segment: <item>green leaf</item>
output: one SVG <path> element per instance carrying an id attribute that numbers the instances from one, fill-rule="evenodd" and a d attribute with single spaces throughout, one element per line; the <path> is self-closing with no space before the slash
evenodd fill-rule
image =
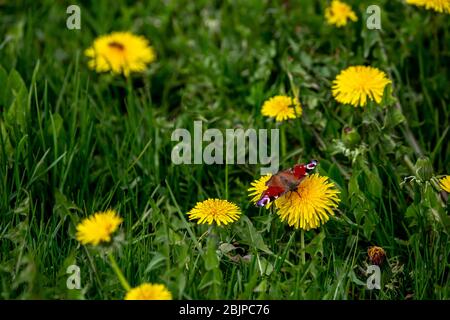
<path id="1" fill-rule="evenodd" d="M 388 127 L 392 128 L 406 121 L 405 117 L 402 112 L 398 108 L 392 107 L 388 109 L 388 112 L 385 121 L 385 126 Z"/>
<path id="2" fill-rule="evenodd" d="M 0 145 L 4 145 L 2 146 L 5 150 L 6 156 L 7 159 L 11 159 L 14 151 L 14 149 L 11 143 L 7 129 L 4 122 L 0 119 L 0 139 L 2 139 L 2 141 L 0 141 Z M 0 149 L 0 157 L 2 157 L 3 153 Z"/>
<path id="3" fill-rule="evenodd" d="M 51 115 L 51 120 L 53 121 L 49 121 L 47 127 L 47 132 L 50 136 L 58 138 L 58 137 L 60 134 L 61 130 L 63 127 L 63 118 L 58 114 L 60 113 L 55 113 Z"/>
<path id="4" fill-rule="evenodd" d="M 369 193 L 377 198 L 381 198 L 383 189 L 383 185 L 378 173 L 377 169 L 375 167 L 372 171 L 366 167 L 364 167 L 364 172 L 366 176 L 366 182 L 367 190 Z"/>
<path id="5" fill-rule="evenodd" d="M 354 171 L 350 179 L 348 186 L 349 197 L 351 198 L 352 196 L 360 193 L 361 192 L 360 189 L 358 182 L 358 177 L 360 173 L 359 171 L 355 170 Z"/>
<path id="6" fill-rule="evenodd" d="M 330 167 L 328 171 L 328 176 L 342 188 L 345 186 L 345 182 L 344 179 L 337 166 L 333 163 Z"/>
<path id="7" fill-rule="evenodd" d="M 378 224 L 377 213 L 373 211 L 369 211 L 366 215 L 364 221 L 363 228 L 363 232 L 365 237 L 370 240 L 373 232 L 374 232 Z"/>
<path id="8" fill-rule="evenodd" d="M 166 258 L 163 254 L 158 252 L 154 252 L 154 255 L 144 272 L 146 274 L 163 266 L 164 262 L 165 262 Z"/>
<path id="9" fill-rule="evenodd" d="M 9 75 L 6 86 L 6 91 L 4 100 L 5 102 L 5 107 L 7 108 L 6 115 L 6 121 L 8 125 L 13 126 L 18 125 L 23 133 L 25 132 L 27 127 L 26 125 L 28 110 L 27 106 L 28 104 L 28 91 L 23 80 L 20 75 L 17 71 L 13 70 Z"/>
<path id="10" fill-rule="evenodd" d="M 1 108 L 5 107 L 4 100 L 4 99 L 6 92 L 6 86 L 8 75 L 5 69 L 0 65 L 0 108 Z"/>
<path id="11" fill-rule="evenodd" d="M 236 250 L 236 247 L 233 245 L 229 243 L 223 243 L 219 246 L 219 250 L 224 254 L 226 254 L 234 250 Z"/>
<path id="12" fill-rule="evenodd" d="M 211 236 L 208 240 L 207 249 L 206 253 L 204 257 L 205 265 L 206 270 L 213 270 L 219 267 L 219 259 L 217 253 L 216 254 L 217 245 L 216 241 Z"/>
<path id="13" fill-rule="evenodd" d="M 262 257 L 260 257 L 257 262 L 261 275 L 269 275 L 273 272 L 274 268 L 272 263 L 268 262 L 266 258 Z"/>
<path id="14" fill-rule="evenodd" d="M 247 216 L 243 216 L 240 220 L 241 220 L 241 224 L 235 226 L 235 230 L 240 238 L 240 242 L 248 245 L 259 250 L 272 255 L 272 252 L 267 246 L 264 242 L 262 235 L 257 231 L 250 220 Z"/>

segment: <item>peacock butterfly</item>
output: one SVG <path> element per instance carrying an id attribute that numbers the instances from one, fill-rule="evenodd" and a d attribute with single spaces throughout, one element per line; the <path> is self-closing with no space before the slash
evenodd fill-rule
<path id="1" fill-rule="evenodd" d="M 257 201 L 256 206 L 262 207 L 275 200 L 281 196 L 288 192 L 297 190 L 298 187 L 302 180 L 312 171 L 316 168 L 318 162 L 317 160 L 313 160 L 306 164 L 298 164 L 291 168 L 286 170 L 280 171 L 272 176 L 266 183 L 267 189 L 262 193 L 261 198 Z"/>

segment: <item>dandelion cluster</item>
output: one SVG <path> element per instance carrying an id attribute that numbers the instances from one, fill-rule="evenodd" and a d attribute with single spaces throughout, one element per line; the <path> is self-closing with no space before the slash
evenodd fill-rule
<path id="1" fill-rule="evenodd" d="M 268 182 L 274 175 L 268 174 L 253 181 L 247 191 L 251 202 L 260 206 L 269 198 L 274 201 L 267 203 L 265 207 L 275 213 L 281 221 L 294 229 L 307 230 L 320 228 L 334 215 L 341 201 L 339 188 L 329 177 L 310 173 L 315 168 L 309 168 L 306 174 L 300 178 L 296 175 L 287 182 Z M 98 73 L 109 72 L 114 75 L 122 75 L 128 78 L 131 74 L 144 72 L 156 59 L 156 52 L 146 37 L 127 32 L 113 32 L 97 37 L 84 53 L 88 60 L 88 67 Z M 76 239 L 83 245 L 99 246 L 96 250 L 108 250 L 110 262 L 126 292 L 124 300 L 172 300 L 172 294 L 164 284 L 152 283 L 144 283 L 136 287 L 131 288 L 111 254 L 115 246 L 100 246 L 117 240 L 116 233 L 123 221 L 116 211 L 108 210 L 104 212 L 98 212 L 80 222 L 76 227 Z M 358 107 L 382 103 L 384 94 L 391 82 L 386 72 L 371 66 L 359 65 L 347 66 L 336 75 L 332 82 L 330 94 L 338 103 Z M 240 207 L 231 201 L 213 198 L 197 202 L 193 208 L 186 213 L 188 219 L 200 225 L 205 224 L 212 226 L 228 226 L 239 220 L 242 214 Z M 292 119 L 305 118 L 310 126 L 316 125 L 318 120 L 308 114 L 308 98 L 302 105 L 297 94 L 286 93 L 273 95 L 259 106 L 261 115 L 277 122 L 288 122 Z M 332 0 L 326 8 L 321 19 L 330 25 L 340 28 L 357 21 L 357 15 L 350 5 L 342 1 Z M 450 14 L 450 0 L 406 0 L 406 3 L 443 13 Z M 381 265 L 386 257 L 386 251 L 381 247 L 373 246 L 367 249 L 367 256 L 372 264 Z M 434 183 L 435 190 L 438 183 L 440 189 L 450 194 L 450 176 L 446 176 L 438 180 L 429 173 L 429 177 Z M 341 139 L 344 143 L 358 145 L 362 139 L 357 132 L 352 134 L 353 141 Z M 272 195 L 268 196 L 269 192 L 264 193 L 270 183 L 276 185 Z M 313 140 L 314 135 L 309 135 L 305 140 L 303 136 L 298 141 Z M 318 97 L 315 101 L 328 99 L 325 94 Z M 343 118 L 336 122 L 336 126 L 348 120 Z M 358 122 L 351 117 L 351 125 L 359 125 L 352 122 Z M 302 231 L 302 246 L 304 248 L 304 232 Z M 286 92 L 282 82 L 280 92 Z M 302 247 L 303 261 L 305 259 L 305 251 Z M 293 93 L 300 92 L 291 87 Z M 300 120 L 294 124 L 302 125 Z M 212 250 L 214 258 L 216 253 Z M 350 132 L 345 132 L 350 137 Z"/>

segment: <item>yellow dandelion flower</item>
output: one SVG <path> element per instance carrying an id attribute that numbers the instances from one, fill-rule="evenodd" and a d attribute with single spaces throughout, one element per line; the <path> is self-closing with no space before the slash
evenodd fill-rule
<path id="1" fill-rule="evenodd" d="M 115 32 L 108 35 L 104 35 L 97 38 L 92 45 L 92 46 L 85 50 L 85 55 L 92 59 L 88 62 L 88 66 L 98 72 L 105 72 L 110 71 L 116 74 L 123 74 L 128 77 L 131 72 L 141 72 L 145 70 L 147 65 L 156 59 L 156 55 L 153 47 L 149 46 L 148 40 L 141 36 L 137 36 L 129 32 Z"/>
<path id="2" fill-rule="evenodd" d="M 350 104 L 356 107 L 359 106 L 365 106 L 368 100 L 374 100 L 378 105 L 381 101 L 383 96 L 385 86 L 391 82 L 387 77 L 385 73 L 375 68 L 368 66 L 351 66 L 340 73 L 333 82 L 332 92 L 335 99 L 339 102 L 345 104 Z"/>
<path id="3" fill-rule="evenodd" d="M 293 119 L 301 116 L 302 112 L 302 108 L 300 103 L 298 99 L 289 97 L 287 96 L 279 95 L 275 96 L 264 102 L 261 112 L 263 116 L 274 118 L 279 122 L 284 121 L 288 119 Z"/>
<path id="4" fill-rule="evenodd" d="M 198 219 L 197 224 L 213 224 L 214 221 L 219 226 L 222 224 L 226 225 L 235 221 L 239 219 L 241 212 L 238 206 L 233 203 L 229 202 L 225 200 L 215 199 L 209 199 L 202 202 L 198 202 L 194 208 L 188 213 L 189 219 L 190 220 Z"/>
<path id="5" fill-rule="evenodd" d="M 172 295 L 170 291 L 162 284 L 158 284 L 144 283 L 137 287 L 130 289 L 125 296 L 125 300 L 172 300 Z"/>
<path id="6" fill-rule="evenodd" d="M 383 262 L 386 255 L 385 250 L 381 247 L 375 246 L 373 246 L 369 248 L 367 253 L 368 253 L 369 260 L 374 264 L 377 265 L 381 265 Z"/>
<path id="7" fill-rule="evenodd" d="M 406 3 L 418 6 L 422 6 L 426 8 L 428 10 L 433 10 L 437 12 L 450 14 L 450 0 L 406 0 Z"/>
<path id="8" fill-rule="evenodd" d="M 357 21 L 357 17 L 355 13 L 349 5 L 340 1 L 336 0 L 332 1 L 330 6 L 325 9 L 325 17 L 329 25 L 335 25 L 339 27 L 345 26 L 349 20 Z"/>
<path id="9" fill-rule="evenodd" d="M 450 193 L 450 176 L 444 176 L 439 182 L 440 187 L 445 191 L 448 193 Z"/>
<path id="10" fill-rule="evenodd" d="M 77 231 L 76 235 L 76 239 L 83 244 L 88 244 L 97 245 L 101 242 L 111 242 L 111 236 L 118 228 L 118 227 L 123 221 L 114 210 L 108 210 L 105 212 L 99 212 L 85 219 L 75 227 Z"/>
<path id="11" fill-rule="evenodd" d="M 268 173 L 268 175 L 263 176 L 256 180 L 251 183 L 251 188 L 246 191 L 250 191 L 249 196 L 250 197 L 252 197 L 251 201 L 255 204 L 258 202 L 263 192 L 267 189 L 266 182 L 270 179 L 272 175 Z M 271 202 L 266 205 L 266 208 L 271 207 L 269 206 L 273 203 Z"/>
<path id="12" fill-rule="evenodd" d="M 277 213 L 280 217 L 282 221 L 287 221 L 288 225 L 298 229 L 308 230 L 317 228 L 329 220 L 329 215 L 334 215 L 333 209 L 337 207 L 340 201 L 338 194 L 340 193 L 335 187 L 334 183 L 328 181 L 328 177 L 319 176 L 318 174 L 313 174 L 308 176 L 300 183 L 296 192 L 289 192 L 276 200 L 275 205 L 277 209 Z"/>

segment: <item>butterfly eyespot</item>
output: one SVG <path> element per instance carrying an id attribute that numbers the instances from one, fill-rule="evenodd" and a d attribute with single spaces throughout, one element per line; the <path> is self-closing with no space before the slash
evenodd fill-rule
<path id="1" fill-rule="evenodd" d="M 257 206 L 262 207 L 266 205 L 270 202 L 270 198 L 268 196 L 264 196 L 262 199 L 257 202 Z"/>

